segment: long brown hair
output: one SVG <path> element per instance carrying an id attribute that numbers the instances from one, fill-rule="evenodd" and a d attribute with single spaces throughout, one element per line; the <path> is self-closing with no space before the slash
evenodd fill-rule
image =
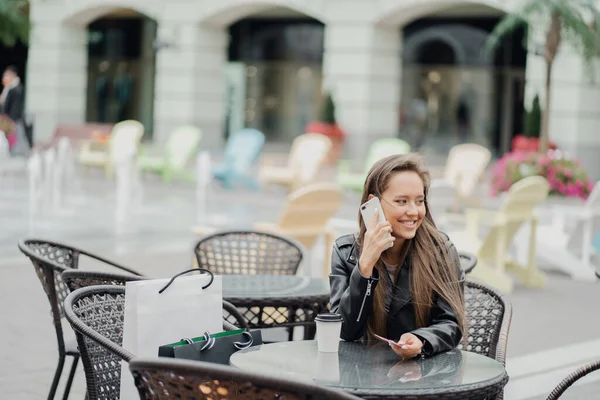
<path id="1" fill-rule="evenodd" d="M 406 155 L 395 155 L 384 158 L 375 163 L 368 173 L 363 191 L 361 204 L 367 201 L 370 193 L 380 198 L 382 193 L 386 190 L 393 175 L 399 172 L 409 171 L 417 173 L 423 182 L 425 200 L 426 214 L 413 239 L 406 240 L 401 251 L 401 261 L 409 253 L 411 257 L 411 292 L 416 315 L 416 324 L 417 328 L 429 326 L 430 322 L 430 313 L 433 303 L 434 295 L 438 295 L 448 303 L 457 317 L 460 329 L 464 334 L 465 324 L 464 297 L 457 273 L 459 267 L 449 254 L 446 248 L 446 241 L 439 233 L 429 210 L 427 199 L 428 190 L 430 182 L 430 174 L 424 165 L 423 158 L 415 153 Z M 373 309 L 369 319 L 367 332 L 370 339 L 374 339 L 373 333 L 386 337 L 387 331 L 387 314 L 385 310 L 385 298 L 389 289 L 389 285 L 379 283 L 374 290 L 374 298 Z M 357 241 L 359 251 L 362 247 L 366 228 L 359 211 L 359 223 L 360 229 Z M 386 276 L 381 258 L 375 266 L 381 277 Z"/>

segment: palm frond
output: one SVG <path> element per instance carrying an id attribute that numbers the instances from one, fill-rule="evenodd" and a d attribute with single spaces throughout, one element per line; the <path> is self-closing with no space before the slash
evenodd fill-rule
<path id="1" fill-rule="evenodd" d="M 489 54 L 495 50 L 505 36 L 513 32 L 524 24 L 530 23 L 532 20 L 537 18 L 541 15 L 549 15 L 548 2 L 553 0 L 528 0 L 520 9 L 513 13 L 507 14 L 496 26 L 489 36 L 484 46 L 484 51 Z"/>
<path id="2" fill-rule="evenodd" d="M 600 33 L 594 28 L 593 23 L 600 20 L 600 12 L 594 4 L 585 0 L 570 4 L 566 2 L 559 2 L 556 6 L 556 11 L 560 15 L 562 26 L 562 32 L 563 41 L 566 43 L 582 56 L 588 72 L 593 72 L 591 60 L 600 56 Z"/>
<path id="3" fill-rule="evenodd" d="M 19 39 L 24 42 L 28 42 L 30 27 L 29 17 L 25 14 L 24 9 L 27 5 L 27 1 L 23 0 L 0 0 L 0 43 L 10 47 L 14 46 Z"/>

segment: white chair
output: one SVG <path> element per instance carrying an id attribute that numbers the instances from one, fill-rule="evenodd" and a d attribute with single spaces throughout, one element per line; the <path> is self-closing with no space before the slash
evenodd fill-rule
<path id="1" fill-rule="evenodd" d="M 293 190 L 314 182 L 319 170 L 325 162 L 332 143 L 330 139 L 324 135 L 311 133 L 307 133 L 299 136 L 294 140 L 289 154 L 288 165 L 280 167 L 269 165 L 265 162 L 262 167 L 259 173 L 259 179 L 266 184 L 272 183 L 284 185 Z"/>
<path id="2" fill-rule="evenodd" d="M 491 159 L 491 153 L 487 148 L 477 144 L 469 143 L 454 146 L 450 150 L 445 168 L 443 181 L 454 187 L 460 200 L 467 203 L 471 202 L 479 181 L 482 177 Z"/>
<path id="3" fill-rule="evenodd" d="M 536 241 L 525 241 L 527 254 L 526 261 L 510 260 L 508 252 L 510 246 L 522 226 L 527 225 L 531 236 L 542 230 L 537 229 L 537 217 L 535 210 L 548 197 L 549 185 L 545 178 L 538 176 L 532 176 L 523 179 L 513 184 L 507 193 L 498 211 L 471 208 L 467 210 L 467 225 L 465 230 L 454 232 L 450 231 L 446 232 L 458 250 L 475 254 L 478 260 L 478 266 L 469 274 L 473 278 L 481 281 L 509 294 L 513 288 L 512 277 L 507 274 L 508 270 L 516 275 L 523 284 L 530 287 L 543 287 L 545 282 L 543 273 L 537 269 L 534 256 Z M 479 228 L 484 224 L 490 227 L 483 240 L 479 240 Z"/>
<path id="4" fill-rule="evenodd" d="M 78 156 L 79 163 L 85 167 L 97 167 L 104 168 L 106 176 L 112 176 L 115 166 L 113 162 L 114 158 L 114 153 L 121 148 L 134 146 L 137 152 L 142 137 L 144 133 L 144 127 L 140 122 L 132 120 L 128 120 L 117 123 L 113 128 L 107 143 L 98 149 L 94 149 L 94 143 L 91 141 L 85 142 L 80 149 Z"/>
<path id="5" fill-rule="evenodd" d="M 536 239 L 536 258 L 542 266 L 546 265 L 569 275 L 572 279 L 587 282 L 596 282 L 595 267 L 591 262 L 595 250 L 593 244 L 594 237 L 600 228 L 600 182 L 597 182 L 586 202 L 580 206 L 555 205 L 548 211 L 552 214 L 551 224 L 537 230 Z M 525 251 L 521 243 L 526 243 L 528 236 L 527 230 L 523 229 L 519 234 L 519 238 L 516 242 L 517 257 L 522 260 L 525 256 Z"/>

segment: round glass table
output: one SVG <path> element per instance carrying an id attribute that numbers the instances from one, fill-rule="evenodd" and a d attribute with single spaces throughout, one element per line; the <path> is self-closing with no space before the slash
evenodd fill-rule
<path id="1" fill-rule="evenodd" d="M 349 342 L 341 341 L 338 353 L 318 353 L 316 341 L 294 341 L 268 344 L 249 348 L 235 353 L 229 361 L 232 366 L 249 371 L 258 372 L 270 376 L 313 382 L 326 386 L 337 388 L 359 396 L 366 396 L 372 398 L 393 396 L 401 400 L 405 396 L 438 399 L 451 398 L 478 399 L 494 396 L 500 392 L 508 380 L 505 368 L 497 361 L 479 354 L 461 351 L 457 349 L 423 359 L 403 360 L 391 350 L 388 344 L 382 342 L 372 343 Z"/>
<path id="2" fill-rule="evenodd" d="M 319 313 L 327 312 L 330 295 L 329 283 L 326 279 L 288 275 L 222 275 L 223 289 L 223 299 L 237 307 L 251 329 L 259 329 L 277 327 L 289 327 L 289 340 L 292 338 L 292 328 L 299 326 L 304 326 L 304 339 L 314 338 L 315 332 L 315 325 L 314 320 Z M 229 322 L 235 324 L 235 320 L 228 320 Z"/>
<path id="3" fill-rule="evenodd" d="M 263 300 L 276 301 L 288 298 L 308 299 L 313 298 L 321 299 L 325 297 L 329 300 L 330 290 L 329 283 L 326 279 L 322 278 L 305 277 L 293 275 L 222 275 L 223 287 L 223 298 L 235 305 L 242 302 L 251 302 L 259 299 Z"/>

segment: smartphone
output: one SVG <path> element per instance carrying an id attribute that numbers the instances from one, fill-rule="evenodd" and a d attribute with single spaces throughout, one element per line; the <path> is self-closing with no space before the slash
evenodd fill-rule
<path id="1" fill-rule="evenodd" d="M 386 219 L 382 209 L 380 201 L 378 197 L 374 197 L 360 206 L 360 210 L 363 221 L 368 230 L 371 225 L 373 220 L 373 216 L 377 213 L 377 224 L 386 220 Z M 393 246 L 393 243 L 390 243 L 387 249 Z"/>

